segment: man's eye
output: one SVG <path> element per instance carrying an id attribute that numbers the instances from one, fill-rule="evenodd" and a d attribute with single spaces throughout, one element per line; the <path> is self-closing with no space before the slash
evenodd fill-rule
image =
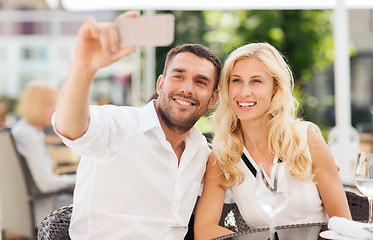
<path id="1" fill-rule="evenodd" d="M 199 84 L 207 86 L 205 85 L 207 85 L 205 81 L 199 80 L 195 81 Z"/>

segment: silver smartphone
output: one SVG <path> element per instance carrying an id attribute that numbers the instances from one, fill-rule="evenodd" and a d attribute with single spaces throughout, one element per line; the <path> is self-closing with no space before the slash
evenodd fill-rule
<path id="1" fill-rule="evenodd" d="M 118 29 L 120 41 L 120 46 L 132 45 L 139 46 L 167 46 L 173 43 L 174 39 L 175 23 L 175 19 L 174 15 L 170 14 L 158 14 L 150 16 L 145 15 L 136 17 L 127 17 L 123 15 L 116 18 L 115 22 Z"/>

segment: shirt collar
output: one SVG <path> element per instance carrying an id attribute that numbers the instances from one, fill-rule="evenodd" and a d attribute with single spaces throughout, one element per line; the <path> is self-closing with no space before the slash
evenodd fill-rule
<path id="1" fill-rule="evenodd" d="M 155 108 L 155 100 L 152 100 L 141 109 L 140 113 L 139 122 L 139 126 L 142 131 L 145 132 L 154 128 L 161 128 L 160 122 L 156 111 Z"/>

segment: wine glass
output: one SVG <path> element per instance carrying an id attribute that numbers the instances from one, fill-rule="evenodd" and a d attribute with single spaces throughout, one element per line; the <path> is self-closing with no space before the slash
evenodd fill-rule
<path id="1" fill-rule="evenodd" d="M 265 167 L 269 165 L 261 163 L 259 166 L 259 170 L 256 175 L 256 197 L 257 201 L 260 206 L 268 216 L 270 221 L 269 224 L 270 235 L 272 240 L 274 239 L 275 229 L 275 219 L 276 215 L 284 209 L 288 202 L 289 185 L 289 171 L 285 163 L 281 162 L 275 162 L 273 166 Z M 269 177 L 264 169 L 271 169 L 271 173 Z"/>
<path id="2" fill-rule="evenodd" d="M 369 218 L 368 223 L 373 223 L 373 152 L 359 152 L 356 166 L 355 179 L 356 185 L 359 190 L 362 194 L 368 198 L 369 204 Z"/>

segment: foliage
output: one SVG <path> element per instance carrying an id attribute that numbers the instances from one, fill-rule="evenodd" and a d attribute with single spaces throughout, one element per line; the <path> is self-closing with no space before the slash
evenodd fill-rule
<path id="1" fill-rule="evenodd" d="M 17 99 L 15 98 L 10 97 L 7 95 L 1 95 L 0 97 L 0 101 L 1 103 L 5 103 L 7 107 L 7 111 L 10 112 L 14 112 L 16 107 L 17 101 Z"/>
<path id="2" fill-rule="evenodd" d="M 175 41 L 173 45 L 168 47 L 157 48 L 157 76 L 162 72 L 164 60 L 169 49 L 177 45 L 184 43 L 200 43 L 206 45 L 215 51 L 223 61 L 231 51 L 238 47 L 250 42 L 268 42 L 273 45 L 282 52 L 287 59 L 293 71 L 298 85 L 300 86 L 310 79 L 314 70 L 322 70 L 333 61 L 333 44 L 332 27 L 330 21 L 332 12 L 329 10 L 238 10 L 236 11 L 170 11 L 175 15 L 176 21 L 176 28 Z"/>
<path id="3" fill-rule="evenodd" d="M 321 10 L 240 10 L 236 11 L 204 11 L 205 20 L 214 30 L 206 33 L 204 37 L 207 43 L 220 43 L 220 48 L 218 53 L 223 59 L 234 49 L 250 42 L 267 42 L 273 45 L 282 52 L 287 59 L 293 71 L 298 85 L 301 85 L 311 78 L 313 70 L 323 69 L 333 61 L 333 46 L 332 27 L 330 23 L 331 15 L 331 11 Z"/>

